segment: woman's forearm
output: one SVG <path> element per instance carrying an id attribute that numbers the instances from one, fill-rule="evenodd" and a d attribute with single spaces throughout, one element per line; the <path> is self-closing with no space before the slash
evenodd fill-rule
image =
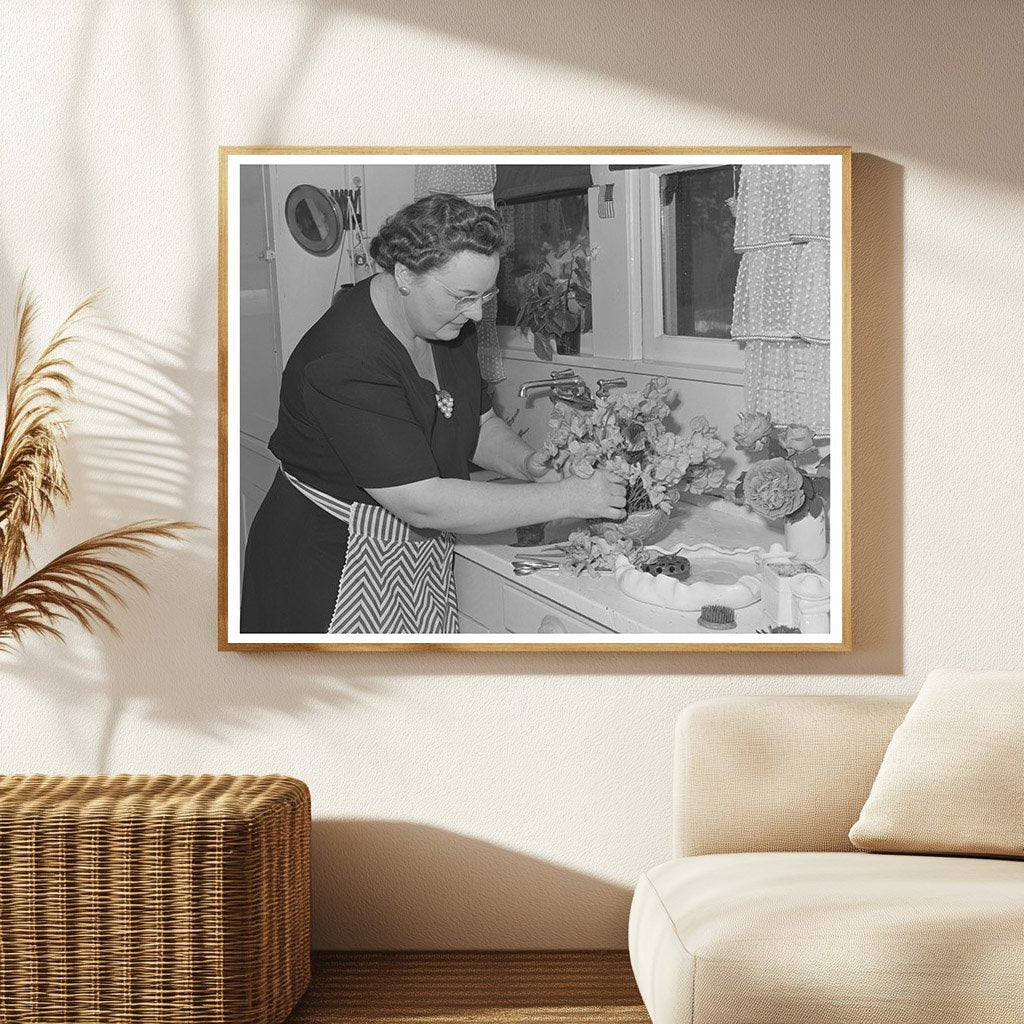
<path id="1" fill-rule="evenodd" d="M 561 518 L 605 517 L 622 518 L 625 498 L 624 487 L 601 471 L 588 480 L 573 478 L 550 483 L 521 483 L 475 482 L 457 479 L 435 478 L 395 487 L 368 489 L 368 493 L 384 507 L 414 527 L 447 530 L 458 533 L 486 533 Z"/>
<path id="2" fill-rule="evenodd" d="M 515 479 L 526 480 L 534 479 L 526 469 L 526 461 L 534 453 L 534 449 L 517 435 L 500 416 L 492 414 L 481 422 L 479 437 L 473 460 L 476 465 Z"/>

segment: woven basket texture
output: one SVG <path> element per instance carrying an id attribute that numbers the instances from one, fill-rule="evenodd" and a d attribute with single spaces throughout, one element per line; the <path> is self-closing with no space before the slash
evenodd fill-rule
<path id="1" fill-rule="evenodd" d="M 310 980 L 310 796 L 303 782 L 283 776 L 0 776 L 0 1023 L 9 1024 L 277 1024 L 287 1017 Z"/>

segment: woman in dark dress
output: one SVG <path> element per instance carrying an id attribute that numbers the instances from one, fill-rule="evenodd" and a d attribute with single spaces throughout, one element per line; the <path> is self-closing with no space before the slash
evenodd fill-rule
<path id="1" fill-rule="evenodd" d="M 624 486 L 603 471 L 588 479 L 562 478 L 492 410 L 477 364 L 475 326 L 494 290 L 504 235 L 498 215 L 455 196 L 433 194 L 404 207 L 384 224 L 370 249 L 382 272 L 348 290 L 301 339 L 284 369 L 278 426 L 268 445 L 282 465 L 251 526 L 246 549 L 241 612 L 242 633 L 449 633 L 459 631 L 453 569 L 454 533 L 486 533 L 560 517 L 623 517 Z M 536 484 L 520 487 L 469 481 L 469 463 Z"/>

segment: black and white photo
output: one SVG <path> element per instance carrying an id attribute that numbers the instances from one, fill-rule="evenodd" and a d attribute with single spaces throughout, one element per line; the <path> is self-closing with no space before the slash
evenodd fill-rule
<path id="1" fill-rule="evenodd" d="M 221 150 L 221 646 L 225 648 L 416 648 L 849 649 L 848 397 L 843 388 L 849 359 L 849 150 L 823 149 L 564 153 Z"/>

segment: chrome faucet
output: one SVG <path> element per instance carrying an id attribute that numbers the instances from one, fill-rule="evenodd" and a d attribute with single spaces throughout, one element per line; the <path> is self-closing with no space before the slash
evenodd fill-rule
<path id="1" fill-rule="evenodd" d="M 570 368 L 559 371 L 553 371 L 548 379 L 529 381 L 522 384 L 518 393 L 520 398 L 525 398 L 532 390 L 548 390 L 552 401 L 561 401 L 581 409 L 590 410 L 596 407 L 593 394 L 584 380 Z M 597 380 L 597 398 L 606 398 L 612 388 L 628 386 L 624 377 Z"/>
<path id="2" fill-rule="evenodd" d="M 553 371 L 548 379 L 529 381 L 522 384 L 518 393 L 520 398 L 525 398 L 532 390 L 549 390 L 552 401 L 561 401 L 582 409 L 592 409 L 596 406 L 589 388 L 583 379 L 570 368 L 559 371 Z"/>

